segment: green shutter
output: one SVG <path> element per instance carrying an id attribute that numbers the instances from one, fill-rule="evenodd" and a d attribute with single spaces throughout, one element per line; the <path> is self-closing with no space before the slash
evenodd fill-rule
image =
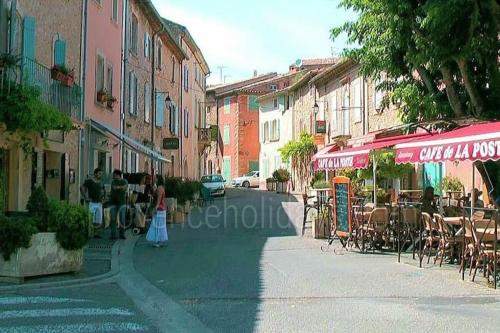
<path id="1" fill-rule="evenodd" d="M 257 96 L 249 96 L 249 108 L 251 111 L 258 110 L 259 108 L 259 103 L 257 101 Z"/>
<path id="2" fill-rule="evenodd" d="M 11 54 L 17 54 L 16 50 L 17 48 L 17 17 L 17 0 L 12 0 L 11 4 L 10 17 L 10 24 L 9 49 Z"/>
<path id="3" fill-rule="evenodd" d="M 224 125 L 224 134 L 223 141 L 224 145 L 228 145 L 230 142 L 230 126 L 228 125 Z"/>
<path id="4" fill-rule="evenodd" d="M 155 123 L 157 127 L 163 127 L 164 119 L 164 95 L 160 93 L 158 94 L 157 92 L 156 97 L 156 107 L 155 111 L 156 111 L 155 115 L 156 115 Z"/>
<path id="5" fill-rule="evenodd" d="M 223 160 L 223 177 L 227 183 L 229 183 L 231 179 L 231 162 L 230 157 L 224 157 Z"/>
<path id="6" fill-rule="evenodd" d="M 225 114 L 229 114 L 230 113 L 231 99 L 230 97 L 226 97 L 225 99 L 224 97 L 224 112 Z"/>
<path id="7" fill-rule="evenodd" d="M 249 161 L 249 172 L 255 171 L 259 171 L 259 161 Z"/>
<path id="8" fill-rule="evenodd" d="M 34 60 L 36 55 L 36 21 L 35 17 L 25 16 L 23 23 L 23 56 Z"/>
<path id="9" fill-rule="evenodd" d="M 285 102 L 285 100 L 284 96 L 279 96 L 278 99 L 279 106 L 284 106 Z"/>
<path id="10" fill-rule="evenodd" d="M 59 39 L 55 42 L 54 49 L 54 64 L 56 65 L 60 65 L 64 66 L 65 64 L 66 50 L 66 43 L 63 39 Z"/>

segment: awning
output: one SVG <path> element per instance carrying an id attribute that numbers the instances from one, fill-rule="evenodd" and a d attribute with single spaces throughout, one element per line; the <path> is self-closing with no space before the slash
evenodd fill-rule
<path id="1" fill-rule="evenodd" d="M 382 138 L 374 141 L 374 142 L 357 147 L 348 148 L 331 153 L 321 155 L 317 154 L 314 163 L 314 170 L 331 170 L 347 168 L 360 169 L 366 169 L 369 165 L 369 156 L 372 151 L 393 147 L 397 144 L 416 140 L 421 138 L 431 136 L 427 133 L 418 133 L 416 134 L 402 135 L 398 136 Z"/>
<path id="2" fill-rule="evenodd" d="M 91 122 L 91 127 L 100 131 L 106 132 L 112 135 L 132 149 L 149 157 L 155 160 L 166 162 L 170 163 L 171 161 L 162 156 L 161 154 L 149 148 L 137 141 L 121 133 L 117 130 L 112 127 L 98 122 L 94 120 L 90 120 Z"/>
<path id="3" fill-rule="evenodd" d="M 477 161 L 500 160 L 500 122 L 490 122 L 479 124 L 471 125 L 444 133 L 436 134 L 426 138 L 404 143 L 400 143 L 396 145 L 396 163 L 400 164 L 405 163 L 421 163 L 470 160 L 471 161 Z"/>

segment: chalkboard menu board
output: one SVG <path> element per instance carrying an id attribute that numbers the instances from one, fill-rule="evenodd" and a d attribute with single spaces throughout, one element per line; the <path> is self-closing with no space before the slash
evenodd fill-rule
<path id="1" fill-rule="evenodd" d="M 351 224 L 351 188 L 350 179 L 345 177 L 336 177 L 333 179 L 334 209 L 334 221 L 336 228 L 336 234 L 340 237 L 346 237 L 350 234 L 352 229 Z"/>

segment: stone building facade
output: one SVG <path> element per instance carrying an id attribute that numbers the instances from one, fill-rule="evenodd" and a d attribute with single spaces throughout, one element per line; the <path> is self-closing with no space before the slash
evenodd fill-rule
<path id="1" fill-rule="evenodd" d="M 49 104 L 71 117 L 77 129 L 81 123 L 80 84 L 81 58 L 80 54 L 82 21 L 82 1 L 68 3 L 63 0 L 50 0 L 42 2 L 26 0 L 1 0 L 0 5 L 0 54 L 8 53 L 22 58 L 14 70 L 17 74 L 7 78 L 38 87 L 41 94 L 39 98 L 45 103 Z M 80 149 L 79 130 L 75 129 L 67 133 L 56 131 L 49 132 L 44 138 L 38 135 L 32 138 L 33 152 L 27 157 L 14 137 L 0 133 L 0 164 L 2 179 L 2 210 L 24 210 L 32 188 L 42 186 L 51 198 L 74 202 L 78 201 L 79 191 L 78 173 L 80 158 Z M 52 78 L 51 70 L 55 65 L 63 66 L 73 71 L 74 84 L 67 86 Z M 7 71 L 0 70 L 3 75 L 7 75 Z M 75 24 L 67 25 L 69 19 Z"/>

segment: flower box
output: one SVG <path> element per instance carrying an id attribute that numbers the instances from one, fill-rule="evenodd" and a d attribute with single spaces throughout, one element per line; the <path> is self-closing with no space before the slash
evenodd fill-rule
<path id="1" fill-rule="evenodd" d="M 41 276 L 54 274 L 80 271 L 83 263 L 83 249 L 70 251 L 63 249 L 57 241 L 55 233 L 37 233 L 32 236 L 31 241 L 31 246 L 28 248 L 21 248 L 11 255 L 10 260 L 6 261 L 0 255 L 0 279 L 17 282 L 23 282 L 25 277 Z"/>
<path id="2" fill-rule="evenodd" d="M 117 99 L 111 96 L 108 96 L 106 99 L 106 103 L 108 108 L 113 109 L 114 106 L 117 100 Z"/>
<path id="3" fill-rule="evenodd" d="M 51 77 L 52 79 L 60 82 L 65 86 L 72 87 L 74 84 L 74 72 L 72 71 L 66 74 L 63 69 L 57 66 L 54 66 L 51 70 Z"/>
<path id="4" fill-rule="evenodd" d="M 107 93 L 104 91 L 98 91 L 97 94 L 97 101 L 101 103 L 105 103 L 107 100 Z"/>

